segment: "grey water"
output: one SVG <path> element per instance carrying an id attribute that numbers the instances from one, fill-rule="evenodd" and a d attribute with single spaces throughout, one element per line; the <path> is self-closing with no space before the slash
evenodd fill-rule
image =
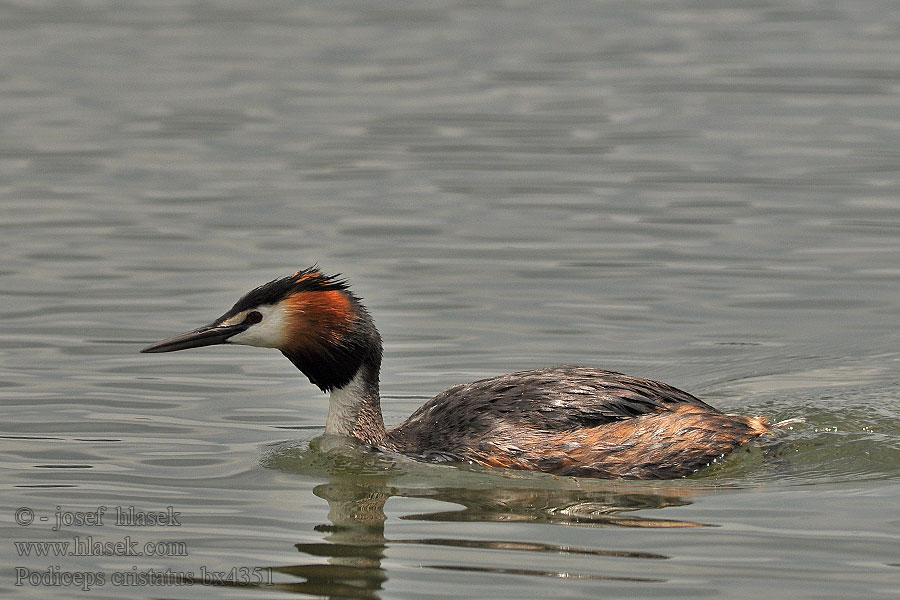
<path id="1" fill-rule="evenodd" d="M 880 1 L 467 2 L 37 0 L 0 2 L 0 574 L 0 595 L 28 598 L 266 598 L 280 596 L 351 598 L 898 598 L 900 585 L 900 5 Z M 161 355 L 137 354 L 149 342 L 210 322 L 251 287 L 313 264 L 345 275 L 372 312 L 385 340 L 383 407 L 389 426 L 446 387 L 492 374 L 576 362 L 666 381 L 726 411 L 805 420 L 688 478 L 653 482 L 600 481 L 408 462 L 368 453 L 322 434 L 328 400 L 277 352 L 232 346 Z"/>

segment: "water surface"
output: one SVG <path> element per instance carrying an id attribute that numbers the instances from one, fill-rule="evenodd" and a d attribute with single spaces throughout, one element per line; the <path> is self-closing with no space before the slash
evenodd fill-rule
<path id="1" fill-rule="evenodd" d="M 897 396 L 900 222 L 899 10 L 893 2 L 673 2 L 321 3 L 237 0 L 230 2 L 10 2 L 0 6 L 4 56 L 0 73 L 0 476 L 1 592 L 26 597 L 157 598 L 272 597 L 271 592 L 348 598 L 760 598 L 895 598 L 900 585 L 900 401 Z M 385 420 L 392 425 L 449 385 L 513 370 L 576 362 L 667 381 L 727 411 L 806 420 L 687 479 L 669 482 L 608 482 L 418 464 L 369 454 L 322 435 L 328 401 L 276 352 L 224 347 L 151 357 L 136 352 L 147 343 L 213 320 L 249 288 L 313 263 L 347 276 L 372 312 L 386 342 L 382 384 Z M 24 556 L 14 541 L 69 541 L 90 537 L 99 542 L 169 543 L 176 556 Z M 100 507 L 179 512 L 177 526 L 53 525 L 56 511 L 88 514 Z M 62 573 L 101 574 L 104 584 L 58 583 Z M 168 571 L 185 574 L 176 583 L 147 575 Z M 14 519 L 22 506 L 34 511 L 29 526 Z"/>

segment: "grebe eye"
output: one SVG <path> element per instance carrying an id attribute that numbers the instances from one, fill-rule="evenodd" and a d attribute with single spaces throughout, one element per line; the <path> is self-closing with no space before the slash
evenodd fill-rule
<path id="1" fill-rule="evenodd" d="M 251 324 L 256 324 L 262 321 L 263 317 L 261 313 L 257 311 L 252 311 L 247 314 L 245 318 L 245 322 Z"/>

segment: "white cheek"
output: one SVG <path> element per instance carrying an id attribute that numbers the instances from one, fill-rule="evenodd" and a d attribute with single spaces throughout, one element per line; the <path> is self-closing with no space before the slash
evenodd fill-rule
<path id="1" fill-rule="evenodd" d="M 262 314 L 263 318 L 258 324 L 253 325 L 248 329 L 229 338 L 229 343 L 260 347 L 277 348 L 281 346 L 286 328 L 286 313 L 281 305 L 263 306 L 254 309 Z M 238 315 L 239 319 L 243 321 L 243 315 Z"/>

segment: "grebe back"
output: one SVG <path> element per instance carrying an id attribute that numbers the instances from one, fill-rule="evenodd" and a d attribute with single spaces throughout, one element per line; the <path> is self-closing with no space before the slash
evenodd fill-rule
<path id="1" fill-rule="evenodd" d="M 388 431 L 384 424 L 380 405 L 379 376 L 382 357 L 382 340 L 366 308 L 339 276 L 329 276 L 312 267 L 254 288 L 210 325 L 155 343 L 140 351 L 148 353 L 167 352 L 218 344 L 239 344 L 278 349 L 315 385 L 331 395 L 325 432 L 353 437 L 374 448 L 433 462 L 458 462 L 577 476 L 638 479 L 674 478 L 691 474 L 750 440 L 770 432 L 766 418 L 724 414 L 690 394 L 663 383 L 593 368 L 569 365 L 512 373 L 451 387 L 422 406 L 400 425 Z"/>

